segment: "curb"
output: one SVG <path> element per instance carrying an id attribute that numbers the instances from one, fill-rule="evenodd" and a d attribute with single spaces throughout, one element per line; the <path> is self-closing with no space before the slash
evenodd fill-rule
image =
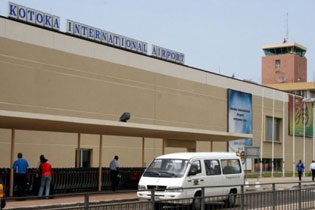
<path id="1" fill-rule="evenodd" d="M 42 205 L 33 206 L 15 207 L 6 208 L 4 209 L 17 210 L 30 210 L 53 209 L 65 208 L 74 207 L 82 207 L 84 206 L 84 202 L 83 201 L 81 202 L 63 203 L 56 204 Z M 100 201 L 91 201 L 90 200 L 89 205 L 102 204 L 110 204 L 119 202 L 120 203 L 127 202 L 131 202 L 138 201 L 138 198 L 133 198 L 129 199 L 116 200 Z"/>

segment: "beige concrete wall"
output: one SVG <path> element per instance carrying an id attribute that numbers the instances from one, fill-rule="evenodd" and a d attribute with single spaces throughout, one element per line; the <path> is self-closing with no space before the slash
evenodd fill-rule
<path id="1" fill-rule="evenodd" d="M 131 113 L 131 122 L 205 129 L 221 131 L 227 131 L 227 88 L 241 91 L 253 94 L 253 146 L 260 146 L 263 132 L 263 157 L 271 157 L 271 143 L 265 140 L 265 119 L 262 125 L 262 116 L 272 116 L 273 110 L 273 99 L 275 100 L 274 111 L 276 117 L 283 118 L 283 101 L 285 101 L 285 130 L 284 135 L 286 139 L 285 149 L 286 165 L 287 170 L 292 169 L 292 154 L 286 151 L 292 151 L 292 137 L 288 136 L 287 128 L 288 96 L 282 92 L 210 73 L 199 71 L 189 67 L 173 64 L 148 57 L 98 44 L 7 20 L 0 18 L 0 110 L 7 110 L 111 120 L 117 121 L 122 113 L 127 111 Z M 16 136 L 17 143 L 15 153 L 23 152 L 32 166 L 36 166 L 40 154 L 45 154 L 55 167 L 74 167 L 77 138 L 77 134 L 22 131 L 17 131 Z M 142 138 L 103 136 L 103 166 L 107 166 L 115 154 L 120 155 L 120 166 L 142 166 Z M 0 130 L 0 167 L 9 167 L 10 130 Z M 162 154 L 162 139 L 145 139 L 145 162 L 147 166 L 153 158 Z M 92 149 L 93 156 L 92 165 L 98 167 L 99 141 L 99 136 L 82 134 L 82 148 Z M 208 142 L 197 142 L 196 151 L 227 151 L 227 144 L 210 138 Z M 274 157 L 281 158 L 283 145 L 281 136 L 281 143 L 276 143 Z M 301 158 L 301 138 L 296 138 L 296 159 Z M 165 153 L 187 151 L 186 148 L 166 147 Z M 307 138 L 307 160 L 310 160 L 309 154 L 310 142 Z M 210 140 L 214 142 L 211 149 Z M 22 31 L 25 36 L 19 36 Z"/>

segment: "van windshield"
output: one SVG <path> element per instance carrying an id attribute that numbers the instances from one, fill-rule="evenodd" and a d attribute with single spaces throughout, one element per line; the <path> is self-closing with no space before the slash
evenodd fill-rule
<path id="1" fill-rule="evenodd" d="M 148 177 L 182 177 L 186 171 L 188 160 L 172 159 L 155 159 L 150 165 L 145 172 L 143 176 Z"/>

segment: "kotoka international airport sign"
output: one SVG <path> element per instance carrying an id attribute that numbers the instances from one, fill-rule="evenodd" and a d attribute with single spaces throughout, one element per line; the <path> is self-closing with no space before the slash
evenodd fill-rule
<path id="1" fill-rule="evenodd" d="M 124 36 L 94 27 L 84 24 L 80 23 L 70 20 L 66 20 L 66 33 L 83 38 L 88 40 L 92 40 L 100 43 L 113 46 L 142 54 L 148 55 L 148 43 L 128 37 Z M 8 13 L 8 17 L 14 19 L 32 24 L 37 26 L 54 30 L 60 31 L 60 26 L 61 24 L 59 16 L 54 15 L 9 2 Z M 154 45 L 151 45 L 151 56 L 165 60 L 170 61 L 177 63 L 184 64 L 185 60 L 184 54 L 176 51 Z"/>

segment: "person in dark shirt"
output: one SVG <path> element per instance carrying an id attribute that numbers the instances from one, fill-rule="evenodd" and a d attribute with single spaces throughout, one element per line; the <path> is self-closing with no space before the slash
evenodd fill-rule
<path id="1" fill-rule="evenodd" d="M 300 159 L 299 162 L 296 166 L 298 172 L 299 180 L 300 182 L 302 180 L 302 176 L 304 169 L 304 165 Z"/>
<path id="2" fill-rule="evenodd" d="M 24 159 L 22 153 L 18 153 L 17 157 L 19 158 L 14 162 L 13 167 L 14 171 L 15 169 L 16 180 L 18 195 L 19 196 L 25 196 L 25 191 L 27 180 L 26 174 L 28 166 L 29 166 L 28 162 Z"/>
<path id="3" fill-rule="evenodd" d="M 110 175 L 112 187 L 112 191 L 115 191 L 118 184 L 118 179 L 119 167 L 118 160 L 119 158 L 116 154 L 114 158 L 112 161 L 111 161 L 109 166 L 110 170 Z"/>

